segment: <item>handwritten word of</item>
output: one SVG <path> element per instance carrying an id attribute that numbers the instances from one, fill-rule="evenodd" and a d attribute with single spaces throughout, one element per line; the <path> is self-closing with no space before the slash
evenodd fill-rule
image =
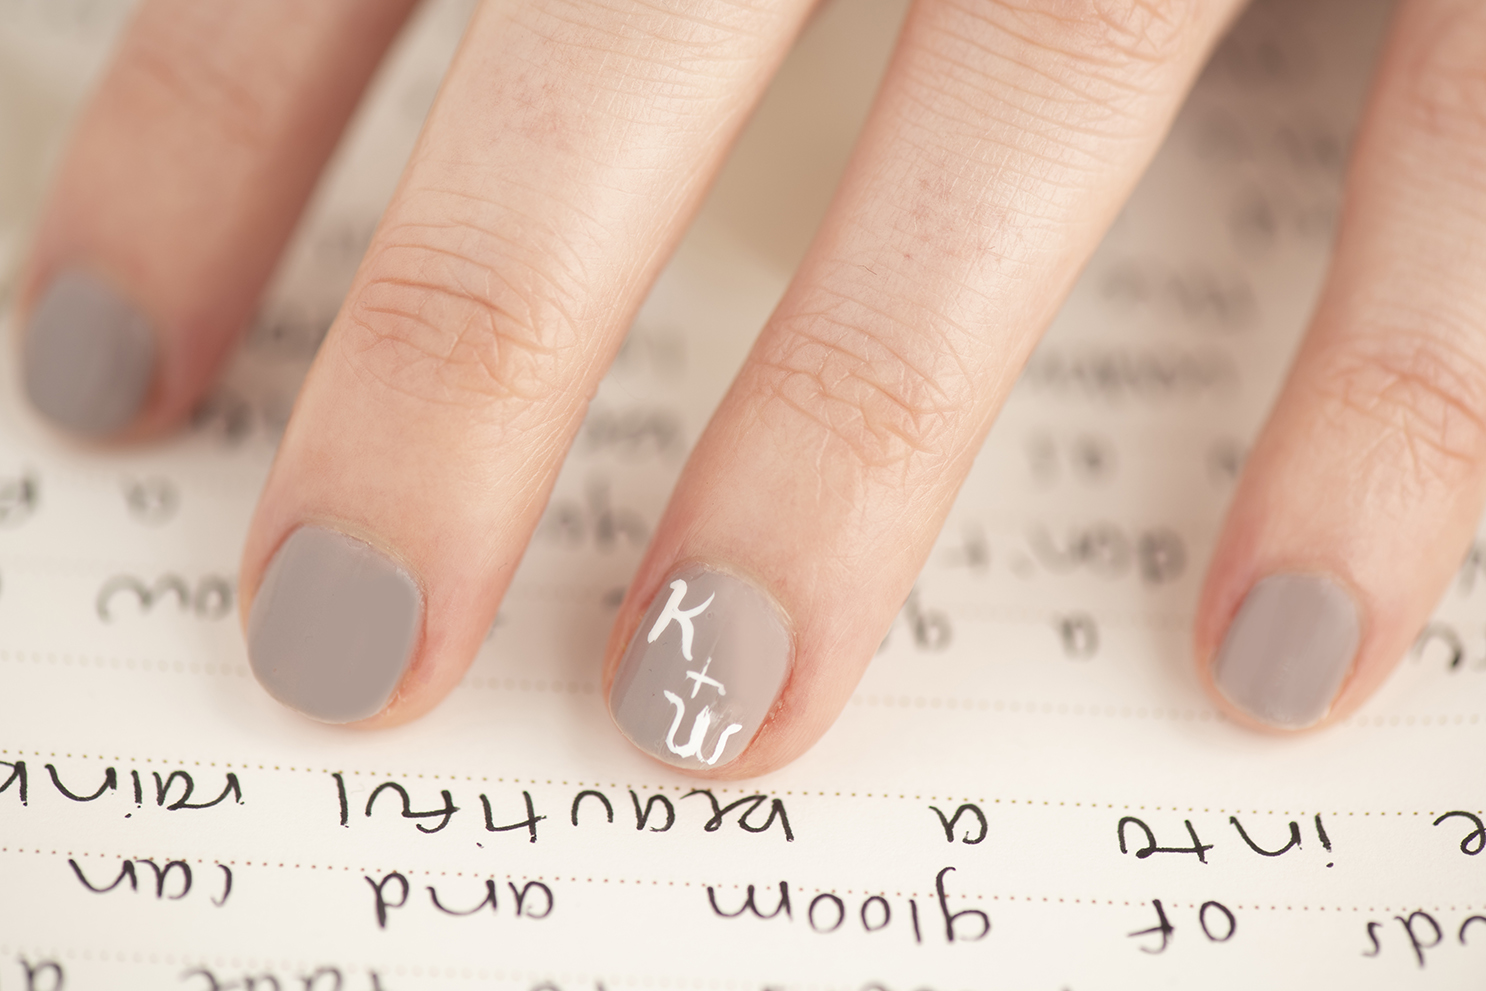
<path id="1" fill-rule="evenodd" d="M 1212 943 L 1226 943 L 1236 934 L 1237 921 L 1233 912 L 1221 903 L 1209 900 L 1203 903 L 1198 910 L 1198 923 L 1207 940 Z M 1129 933 L 1127 938 L 1137 938 L 1149 936 L 1159 936 L 1160 942 L 1158 946 L 1142 945 L 1138 948 L 1143 954 L 1163 954 L 1169 946 L 1175 933 L 1175 927 L 1169 920 L 1161 900 L 1153 898 L 1151 904 L 1157 914 L 1157 924 L 1149 928 Z"/>

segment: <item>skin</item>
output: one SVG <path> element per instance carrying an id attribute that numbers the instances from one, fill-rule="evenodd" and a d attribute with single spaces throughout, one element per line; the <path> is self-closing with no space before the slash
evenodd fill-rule
<path id="1" fill-rule="evenodd" d="M 1237 0 L 918 0 L 825 223 L 690 459 L 620 611 L 604 664 L 605 686 L 650 601 L 679 561 L 716 561 L 756 581 L 783 609 L 795 634 L 795 666 L 767 724 L 741 758 L 712 774 L 742 778 L 776 769 L 806 751 L 837 717 L 923 564 L 961 482 L 1020 368 L 1155 151 L 1211 48 L 1241 7 Z M 814 5 L 808 0 L 486 0 L 477 11 L 401 182 L 300 396 L 250 529 L 240 579 L 245 615 L 272 554 L 297 525 L 320 522 L 367 541 L 406 568 L 426 597 L 421 645 L 395 698 L 368 726 L 392 725 L 427 713 L 463 675 L 496 611 L 599 379 L 747 116 Z M 1274 411 L 1250 456 L 1211 565 L 1196 621 L 1194 664 L 1220 706 L 1249 723 L 1211 688 L 1210 661 L 1253 582 L 1278 571 L 1324 572 L 1350 591 L 1362 614 L 1362 647 L 1326 723 L 1353 712 L 1397 663 L 1448 582 L 1486 499 L 1486 7 L 1472 0 L 1402 0 L 1353 156 L 1337 250 L 1316 317 Z M 411 6 L 411 0 L 276 1 L 210 6 L 190 0 L 145 0 L 63 161 L 22 284 L 22 317 L 61 267 L 86 264 L 110 274 L 156 323 L 163 353 L 147 406 L 120 440 L 167 431 L 201 399 L 237 336 L 362 86 Z"/>

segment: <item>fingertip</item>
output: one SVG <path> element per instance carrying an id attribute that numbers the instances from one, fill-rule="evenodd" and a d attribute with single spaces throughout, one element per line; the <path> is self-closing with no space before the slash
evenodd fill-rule
<path id="1" fill-rule="evenodd" d="M 141 307 L 103 275 L 82 267 L 67 267 L 56 273 L 41 291 L 22 329 L 21 372 L 23 391 L 32 407 L 50 424 L 75 437 L 91 440 L 109 439 L 127 432 L 146 407 L 154 380 L 159 349 L 157 329 Z"/>
<path id="2" fill-rule="evenodd" d="M 711 776 L 731 776 L 768 723 L 789 678 L 795 651 L 793 630 L 783 609 L 756 582 L 715 564 L 689 563 L 674 570 L 658 588 L 617 663 L 605 694 L 610 714 L 621 734 L 642 752 L 674 768 Z"/>
<path id="3" fill-rule="evenodd" d="M 1324 572 L 1282 571 L 1261 578 L 1247 591 L 1208 661 L 1207 675 L 1214 692 L 1249 725 L 1276 731 L 1298 731 L 1314 728 L 1327 721 L 1355 669 L 1363 631 L 1363 612 L 1355 595 L 1337 577 Z"/>
<path id="4" fill-rule="evenodd" d="M 422 638 L 425 596 L 406 568 L 366 542 L 325 526 L 303 525 L 293 531 L 270 560 L 249 609 L 245 633 L 251 669 L 262 687 L 281 704 L 314 720 L 329 723 L 354 723 L 372 719 L 387 711 L 409 671 Z"/>

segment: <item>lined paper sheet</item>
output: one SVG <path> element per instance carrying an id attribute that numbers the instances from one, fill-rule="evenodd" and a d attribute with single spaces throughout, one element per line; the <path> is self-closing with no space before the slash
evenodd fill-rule
<path id="1" fill-rule="evenodd" d="M 858 0 L 827 7 L 793 56 L 605 379 L 502 611 L 469 674 L 442 707 L 413 726 L 371 734 L 311 725 L 274 705 L 249 677 L 236 612 L 235 571 L 247 520 L 305 367 L 334 312 L 431 99 L 471 4 L 431 2 L 402 41 L 353 129 L 229 375 L 188 431 L 164 444 L 122 452 L 83 451 L 55 440 L 18 402 L 10 357 L 0 407 L 0 990 L 732 989 L 1478 987 L 1486 966 L 1486 792 L 1480 754 L 1486 735 L 1486 544 L 1472 552 L 1422 640 L 1375 702 L 1334 730 L 1290 741 L 1259 737 L 1224 722 L 1200 692 L 1188 660 L 1192 610 L 1211 545 L 1242 460 L 1304 326 L 1325 266 L 1346 155 L 1387 6 L 1350 0 L 1257 6 L 1218 52 L 1150 173 L 1111 232 L 1017 386 L 911 596 L 839 722 L 811 753 L 769 778 L 708 788 L 632 753 L 610 724 L 597 690 L 597 663 L 614 611 L 686 454 L 798 260 L 869 100 L 904 5 Z M 126 11 L 113 0 L 0 0 L 0 266 L 11 279 L 49 164 Z"/>

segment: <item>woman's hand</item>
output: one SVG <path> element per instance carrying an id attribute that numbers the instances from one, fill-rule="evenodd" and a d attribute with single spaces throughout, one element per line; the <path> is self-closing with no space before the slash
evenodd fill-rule
<path id="1" fill-rule="evenodd" d="M 611 713 L 629 740 L 664 762 L 714 775 L 759 775 L 799 756 L 833 723 L 914 581 L 986 431 L 1038 338 L 1149 160 L 1239 0 L 918 0 L 832 207 L 791 285 L 694 451 L 620 611 L 604 667 Z M 316 719 L 386 726 L 425 713 L 460 679 L 493 618 L 600 377 L 737 133 L 813 6 L 810 0 L 485 0 L 476 13 L 406 171 L 300 396 L 251 527 L 241 578 L 252 668 L 274 697 Z M 1337 253 L 1311 333 L 1248 464 L 1209 574 L 1197 622 L 1197 666 L 1223 706 L 1243 722 L 1289 730 L 1316 726 L 1355 710 L 1402 655 L 1451 575 L 1486 497 L 1486 8 L 1473 0 L 1403 0 L 1356 147 Z M 252 1 L 145 0 L 64 159 L 23 284 L 25 387 L 35 407 L 65 431 L 99 440 L 143 437 L 171 427 L 200 401 L 242 327 L 357 96 L 413 0 Z"/>

